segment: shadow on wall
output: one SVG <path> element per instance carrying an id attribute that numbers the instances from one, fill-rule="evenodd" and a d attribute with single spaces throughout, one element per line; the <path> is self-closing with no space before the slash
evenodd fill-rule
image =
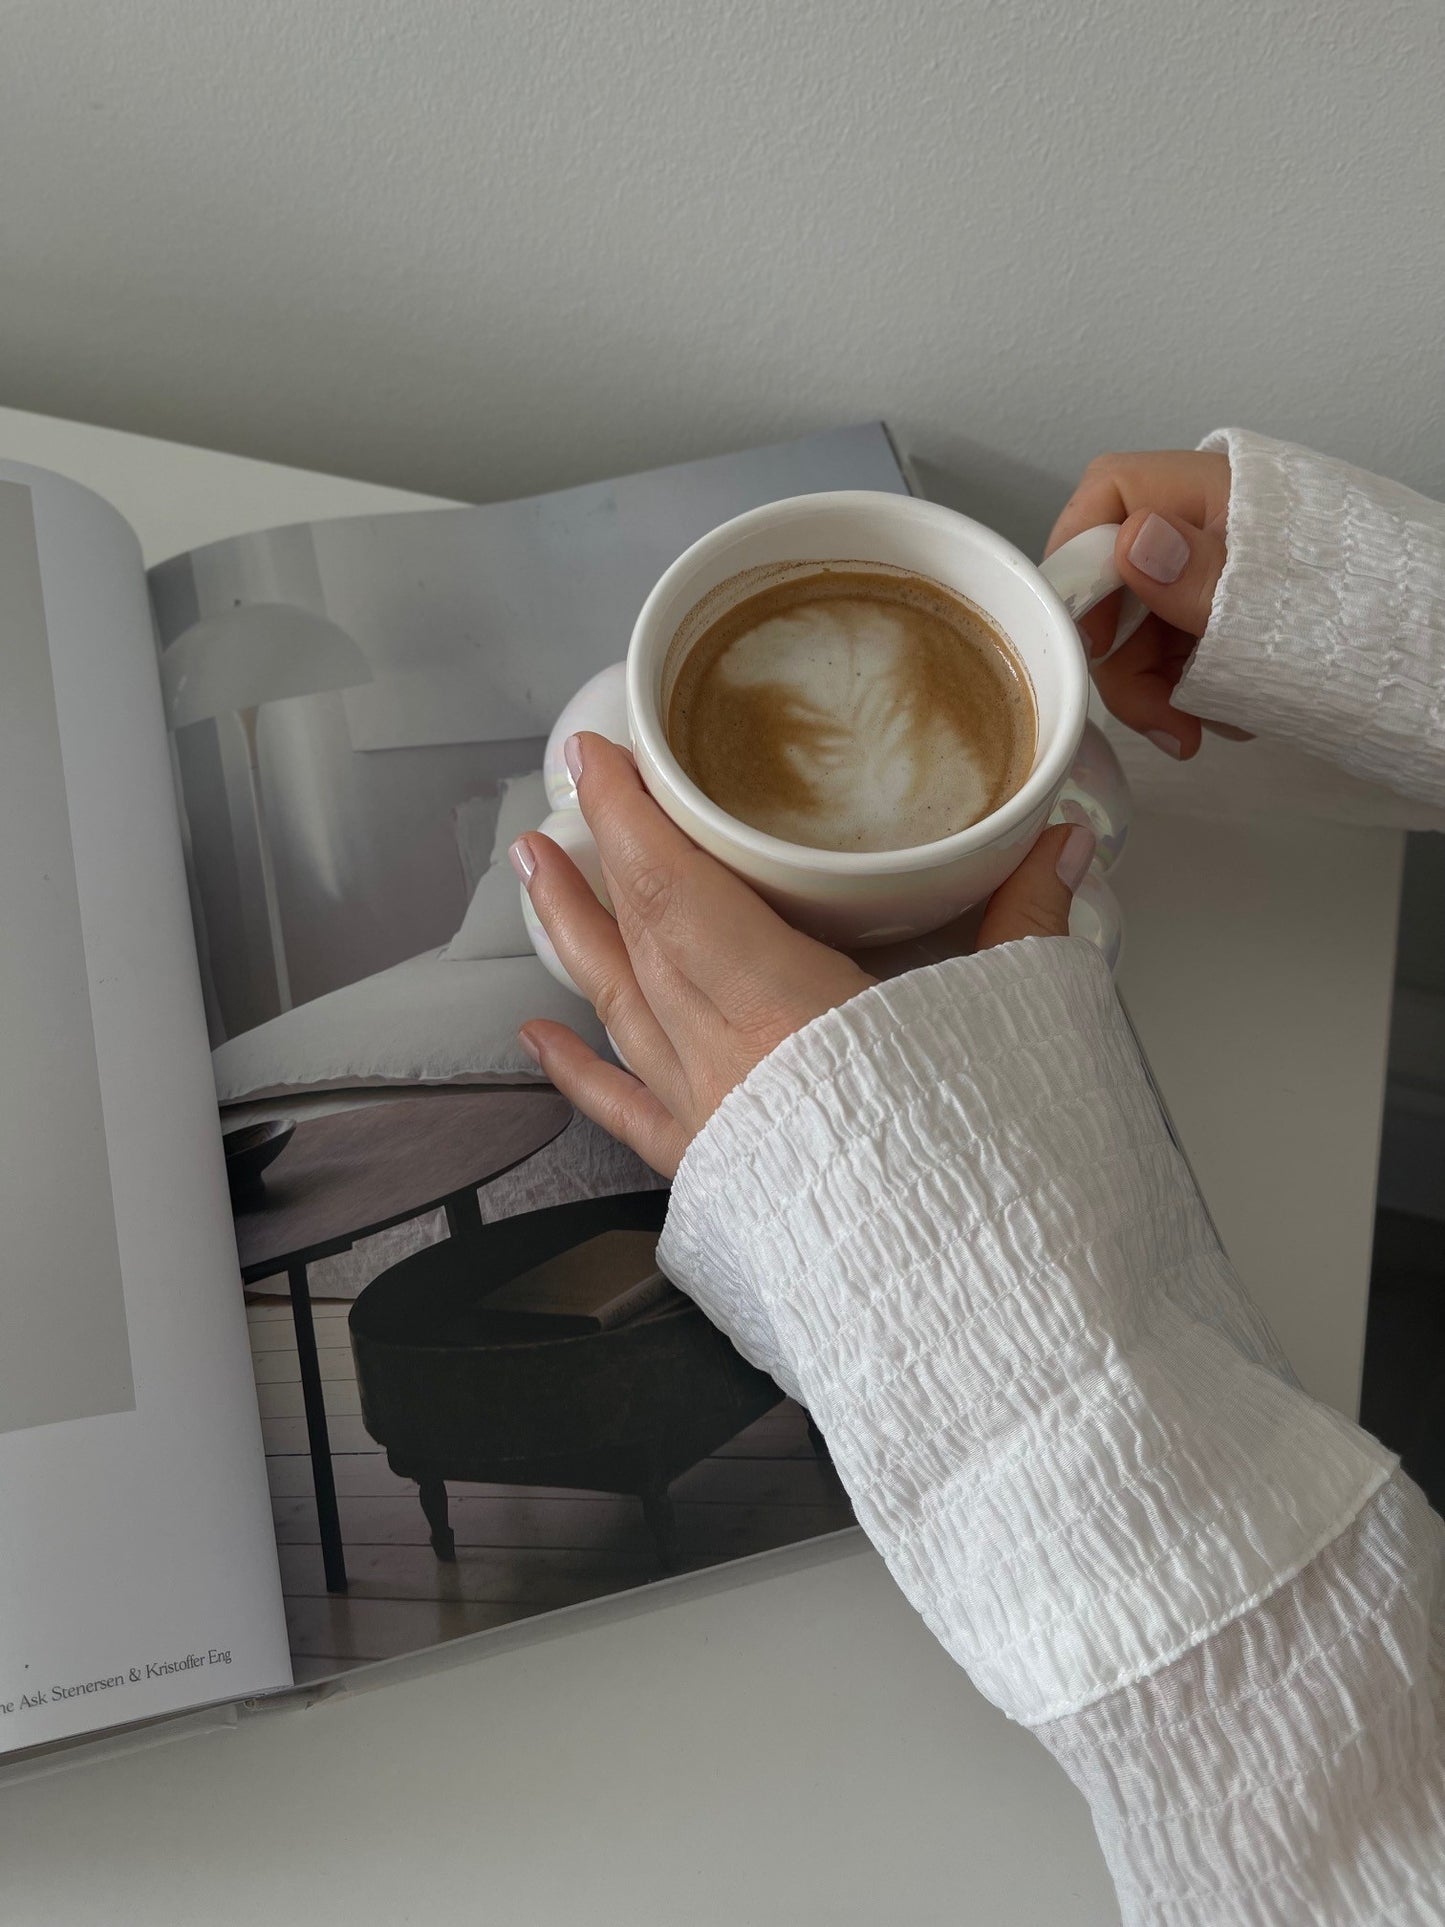
<path id="1" fill-rule="evenodd" d="M 1033 560 L 1041 557 L 1047 536 L 1071 489 L 1072 483 L 1008 454 L 968 440 L 950 438 L 947 463 L 915 458 L 910 465 L 922 494 L 998 531 Z"/>

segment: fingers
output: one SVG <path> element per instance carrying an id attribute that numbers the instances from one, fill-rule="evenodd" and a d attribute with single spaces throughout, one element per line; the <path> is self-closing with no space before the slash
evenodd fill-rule
<path id="1" fill-rule="evenodd" d="M 1046 556 L 1090 526 L 1128 521 L 1140 511 L 1152 509 L 1168 517 L 1179 517 L 1201 529 L 1223 520 L 1229 499 L 1230 471 L 1226 455 L 1183 450 L 1106 453 L 1091 461 L 1054 526 L 1045 549 Z M 1109 598 L 1079 623 L 1093 657 L 1105 654 L 1112 643 L 1117 623 L 1118 598 Z"/>
<path id="2" fill-rule="evenodd" d="M 1120 591 L 1107 597 L 1077 621 L 1077 626 L 1085 642 L 1087 653 L 1091 663 L 1106 658 L 1114 647 L 1123 598 Z"/>
<path id="3" fill-rule="evenodd" d="M 516 841 L 513 859 L 534 907 L 572 981 L 592 1005 L 631 1063 L 652 1083 L 671 1090 L 679 1075 L 675 1051 L 643 995 L 618 926 L 569 857 L 548 837 L 534 831 Z"/>
<path id="4" fill-rule="evenodd" d="M 1086 826 L 1065 824 L 1044 831 L 1022 864 L 991 897 L 978 936 L 977 949 L 983 950 L 1028 936 L 1067 936 L 1073 894 L 1087 872 L 1097 843 L 1093 832 Z"/>
<path id="5" fill-rule="evenodd" d="M 1123 522 L 1129 511 L 1121 488 L 1119 475 L 1108 465 L 1117 458 L 1101 457 L 1090 463 L 1056 521 L 1045 547 L 1045 558 L 1084 530 L 1103 524 Z"/>
<path id="6" fill-rule="evenodd" d="M 1160 620 L 1196 638 L 1204 635 L 1225 561 L 1225 542 L 1219 530 L 1196 525 L 1176 513 L 1164 513 L 1146 507 L 1128 516 L 1121 527 L 1115 546 L 1115 561 L 1126 583 Z"/>
<path id="7" fill-rule="evenodd" d="M 1129 641 L 1116 651 L 1091 665 L 1094 682 L 1109 711 L 1120 721 L 1176 760 L 1188 760 L 1197 753 L 1203 736 L 1200 720 L 1173 707 L 1173 695 L 1193 641 L 1152 614 Z"/>
<path id="8" fill-rule="evenodd" d="M 759 924 L 778 920 L 745 886 L 693 844 L 650 797 L 630 756 L 602 738 L 588 733 L 574 739 L 579 763 L 578 798 L 598 848 L 619 925 L 634 958 L 645 944 L 676 962 L 691 981 L 708 996 L 721 987 L 734 947 L 746 951 L 756 945 Z"/>
<path id="9" fill-rule="evenodd" d="M 1221 525 L 1197 526 L 1181 516 L 1144 507 L 1127 517 L 1116 540 L 1115 557 L 1121 576 L 1153 612 L 1133 637 L 1116 650 L 1095 656 L 1090 668 L 1104 703 L 1119 720 L 1179 761 L 1196 755 L 1203 737 L 1200 720 L 1174 707 L 1173 696 L 1196 639 L 1206 631 L 1226 556 Z"/>
<path id="10" fill-rule="evenodd" d="M 635 1077 L 602 1059 L 565 1025 L 539 1019 L 524 1026 L 518 1037 L 552 1083 L 581 1112 L 637 1153 L 648 1165 L 668 1178 L 673 1176 L 688 1141 L 686 1133 L 659 1098 Z"/>
<path id="11" fill-rule="evenodd" d="M 671 1020 L 658 995 L 684 1001 L 680 985 L 669 986 L 669 970 L 704 997 L 734 1025 L 745 1028 L 766 1009 L 770 1022 L 787 1016 L 799 999 L 812 1015 L 820 993 L 842 1002 L 868 981 L 840 955 L 794 931 L 740 879 L 691 843 L 649 796 L 630 756 L 600 737 L 585 733 L 578 741 L 580 756 L 579 800 L 598 846 L 621 933 L 648 996 L 666 1026 Z"/>
<path id="12" fill-rule="evenodd" d="M 1073 895 L 1088 870 L 1097 843 L 1093 832 L 1088 826 L 1066 824 L 1045 830 L 1021 865 L 988 902 L 927 937 L 861 954 L 859 959 L 883 978 L 1028 936 L 1066 936 Z"/>
<path id="13" fill-rule="evenodd" d="M 635 927 L 661 931 L 677 911 L 677 885 L 700 852 L 649 796 L 631 754 L 602 737 L 586 731 L 568 740 L 568 760 L 578 787 L 578 801 L 596 842 L 605 869 L 619 886 L 612 899 L 619 918 Z"/>
<path id="14" fill-rule="evenodd" d="M 1187 450 L 1162 450 L 1102 454 L 1089 463 L 1055 525 L 1045 549 L 1046 556 L 1082 530 L 1102 523 L 1121 522 L 1139 510 L 1148 507 L 1185 518 L 1201 528 L 1223 513 L 1229 495 L 1230 471 L 1227 455 Z"/>

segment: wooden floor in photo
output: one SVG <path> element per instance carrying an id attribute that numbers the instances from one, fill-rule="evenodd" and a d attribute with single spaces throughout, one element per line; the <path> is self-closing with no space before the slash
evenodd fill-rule
<path id="1" fill-rule="evenodd" d="M 343 1303 L 317 1302 L 314 1314 L 349 1583 L 346 1595 L 329 1595 L 325 1587 L 291 1313 L 284 1300 L 250 1303 L 248 1317 L 291 1643 L 298 1681 L 314 1679 L 551 1609 L 648 1583 L 662 1574 L 638 1500 L 559 1489 L 450 1484 L 457 1559 L 445 1564 L 433 1552 L 414 1483 L 396 1476 L 363 1426 Z M 789 1400 L 673 1483 L 683 1570 L 694 1570 L 844 1528 L 854 1519 L 833 1467 L 815 1456 L 802 1411 Z"/>

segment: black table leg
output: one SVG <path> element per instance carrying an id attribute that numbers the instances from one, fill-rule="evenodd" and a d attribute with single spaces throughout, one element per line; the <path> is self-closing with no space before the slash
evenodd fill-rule
<path id="1" fill-rule="evenodd" d="M 330 1592 L 346 1592 L 348 1583 L 346 1573 L 327 1424 L 306 1267 L 303 1262 L 288 1266 L 291 1305 L 296 1339 L 326 1585 Z"/>
<path id="2" fill-rule="evenodd" d="M 483 1223 L 477 1191 L 475 1186 L 453 1194 L 444 1200 L 444 1207 L 450 1238 L 476 1249 L 481 1242 Z"/>

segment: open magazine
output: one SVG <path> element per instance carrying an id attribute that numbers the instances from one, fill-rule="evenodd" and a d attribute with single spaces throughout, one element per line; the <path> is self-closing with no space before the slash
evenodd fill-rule
<path id="1" fill-rule="evenodd" d="M 546 1087 L 516 1037 L 528 1017 L 558 1016 L 600 1040 L 589 1014 L 533 958 L 505 850 L 547 813 L 540 771 L 546 733 L 580 683 L 623 655 L 636 611 L 663 568 L 706 529 L 764 501 L 826 488 L 907 489 L 885 431 L 878 424 L 505 505 L 360 517 L 238 536 L 144 570 L 134 534 L 107 502 L 65 478 L 0 460 L 0 1536 L 0 1753 L 276 1692 L 658 1578 L 839 1529 L 851 1514 L 808 1421 L 656 1272 L 663 1182 Z"/>

